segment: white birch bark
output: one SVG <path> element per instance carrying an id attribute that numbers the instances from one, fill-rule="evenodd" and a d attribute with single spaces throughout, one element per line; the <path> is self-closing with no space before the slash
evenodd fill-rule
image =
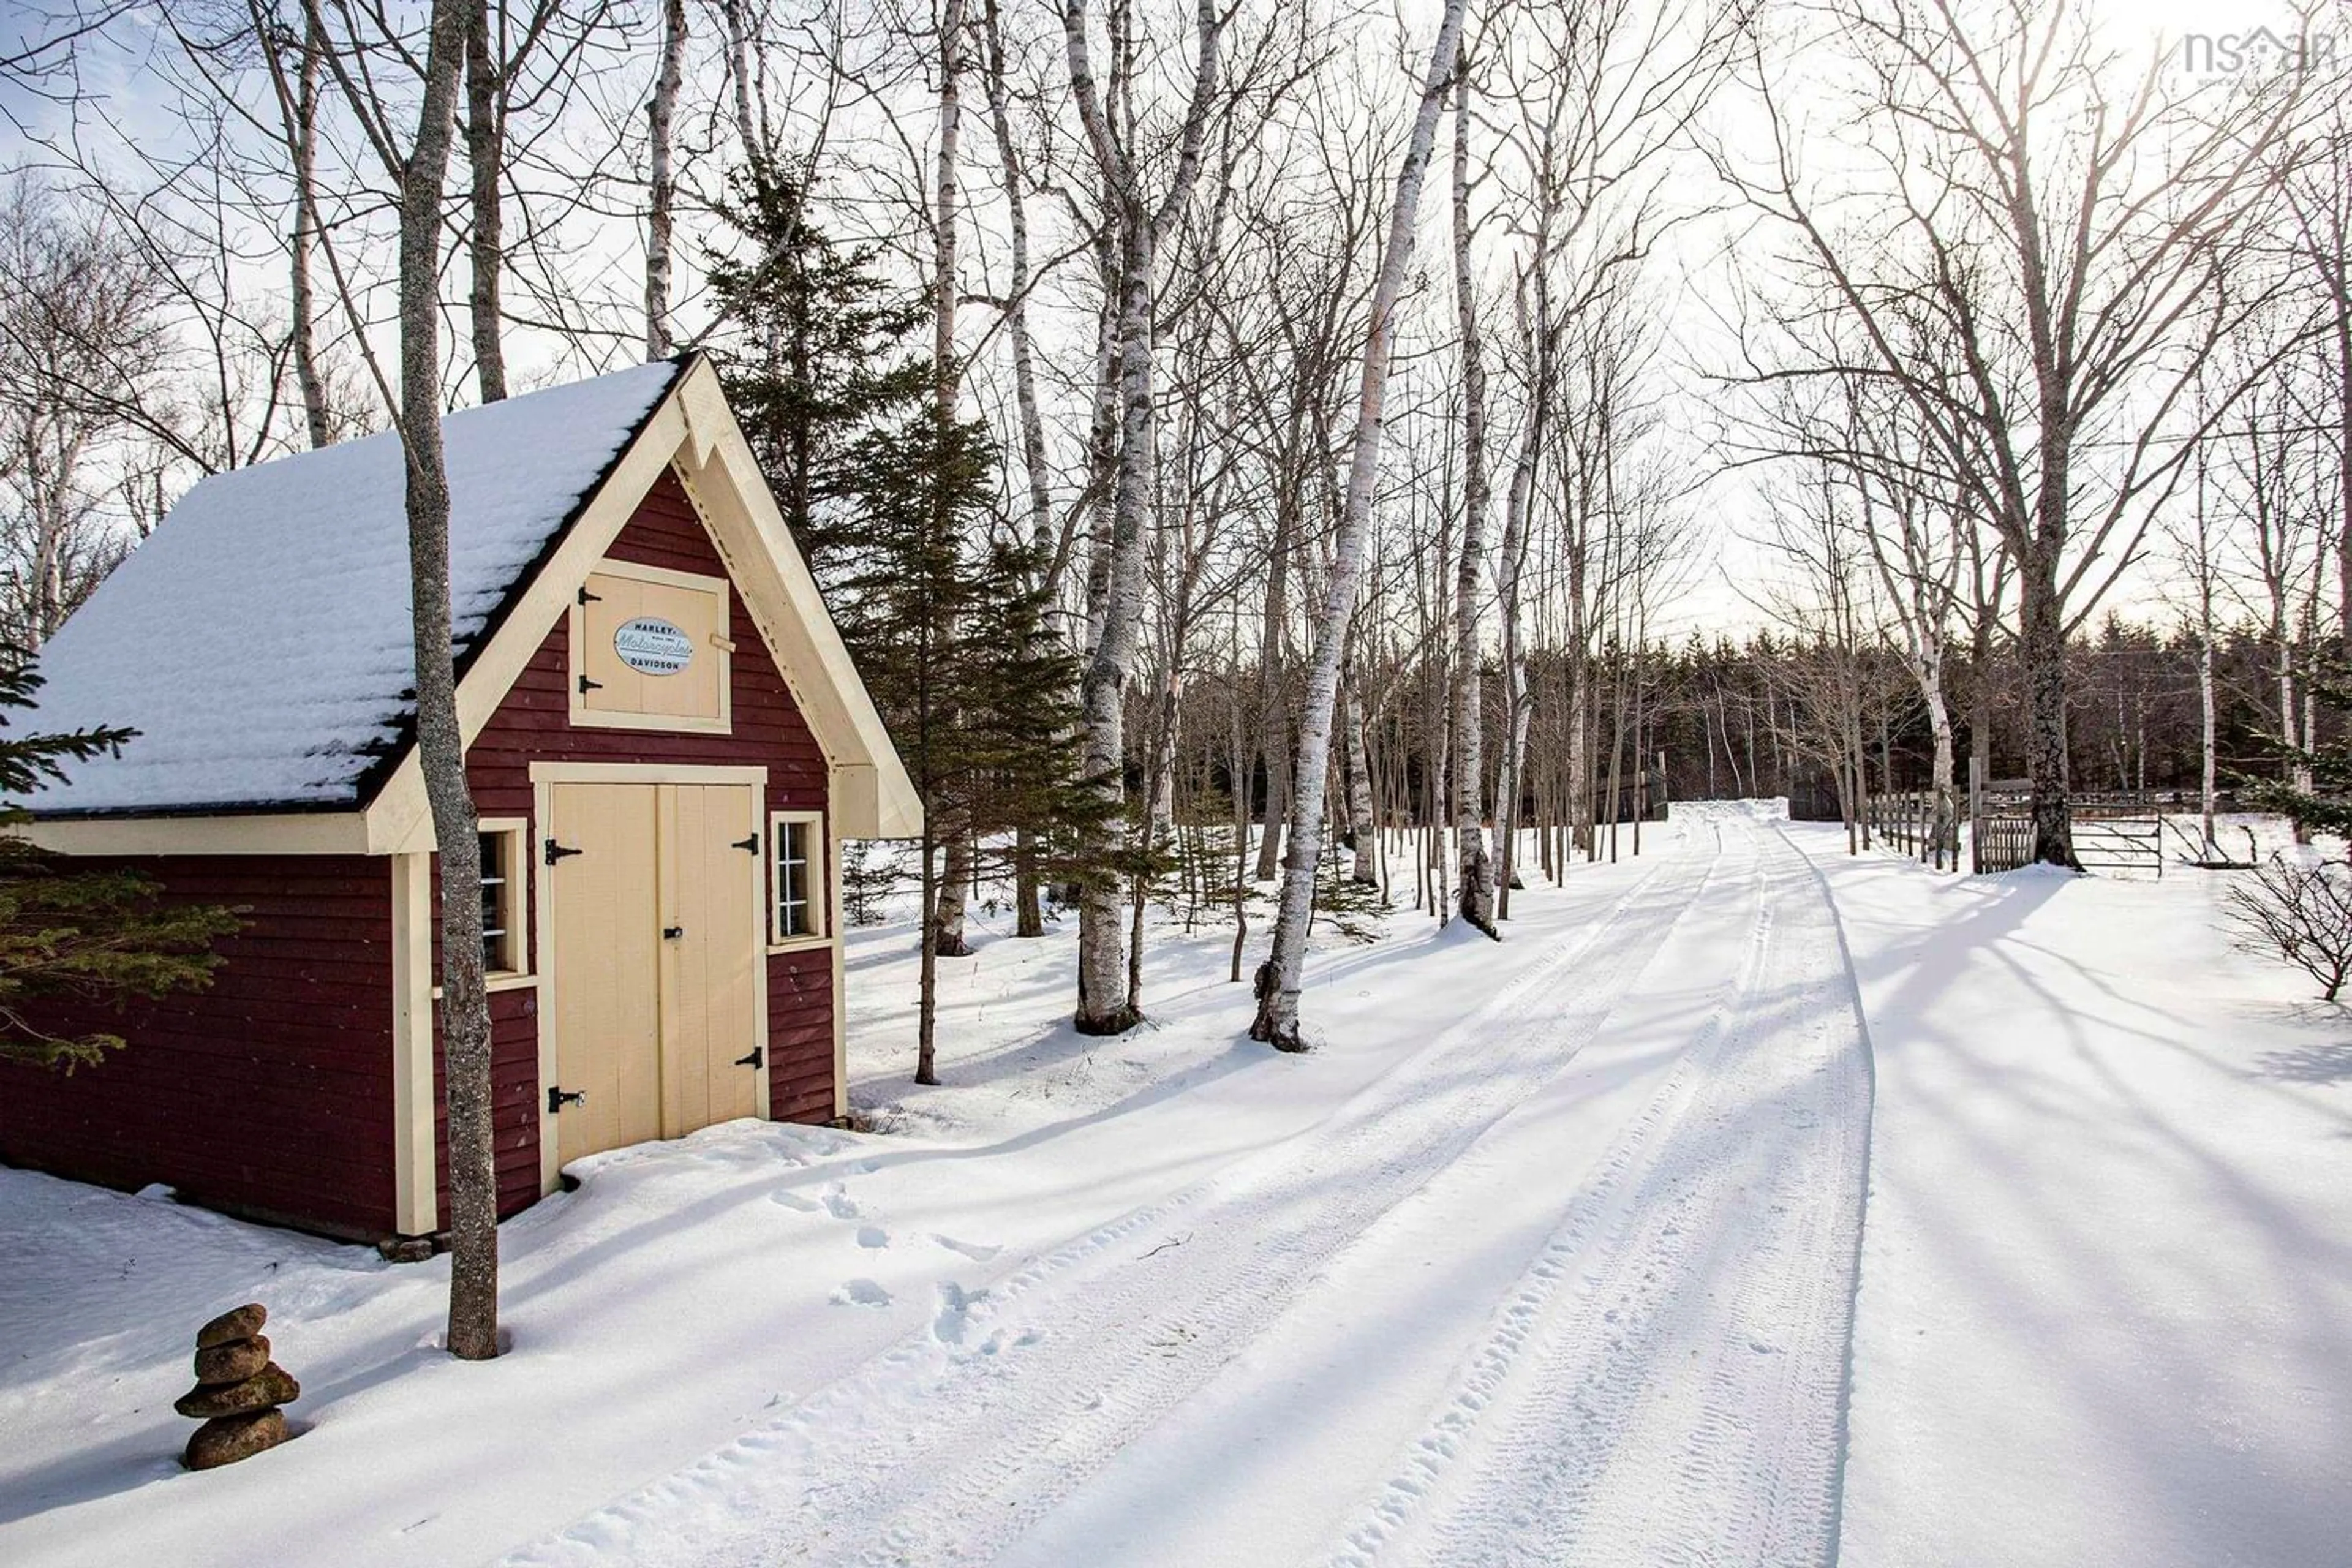
<path id="1" fill-rule="evenodd" d="M 2200 801 L 2201 857 L 2207 859 L 2218 858 L 2215 842 L 2215 826 L 2217 786 L 2217 721 L 2214 675 L 2213 641 L 2210 624 L 2202 629 L 2199 644 L 2199 676 L 2201 743 Z"/>
<path id="2" fill-rule="evenodd" d="M 676 181 L 672 164 L 672 130 L 675 108 L 683 79 L 683 60 L 688 40 L 688 23 L 684 0 L 665 0 L 663 44 L 656 83 L 647 107 L 649 192 L 645 293 L 645 342 L 647 361 L 667 357 L 675 347 L 669 317 Z"/>
<path id="3" fill-rule="evenodd" d="M 764 100 L 756 91 L 756 68 L 748 0 L 723 0 L 722 16 L 728 32 L 729 68 L 738 137 L 746 159 L 756 164 L 763 161 L 768 154 L 768 140 L 765 131 Z"/>
<path id="4" fill-rule="evenodd" d="M 317 319 L 312 267 L 319 226 L 317 175 L 317 121 L 323 43 L 318 28 L 306 20 L 303 47 L 293 92 L 289 124 L 296 200 L 295 221 L 289 254 L 292 298 L 292 354 L 298 386 L 303 402 L 307 434 L 313 449 L 331 444 L 334 433 L 328 396 L 317 353 Z"/>
<path id="5" fill-rule="evenodd" d="M 1347 752 L 1347 805 L 1353 845 L 1350 875 L 1356 885 L 1377 886 L 1379 882 L 1375 824 L 1361 707 L 1355 683 L 1350 682 L 1344 688 L 1343 718 Z"/>
<path id="6" fill-rule="evenodd" d="M 1360 574 L 1384 428 L 1382 415 L 1397 308 L 1410 268 L 1423 180 L 1432 154 L 1436 129 L 1457 65 L 1465 0 L 1447 0 L 1396 192 L 1370 311 L 1345 501 L 1309 672 L 1293 773 L 1293 798 L 1302 805 L 1292 813 L 1286 866 L 1271 953 L 1256 978 L 1259 1007 L 1252 1036 L 1287 1052 L 1306 1049 L 1299 1016 L 1299 992 L 1322 829 L 1320 813 L 1303 807 L 1324 797 L 1342 651 Z"/>
<path id="7" fill-rule="evenodd" d="M 964 0 L 946 0 L 940 19 L 940 77 L 934 229 L 933 316 L 934 424 L 942 450 L 958 412 L 959 381 L 956 343 L 958 216 L 958 159 L 961 121 L 961 85 L 965 14 Z M 935 1011 L 936 957 L 969 954 L 965 932 L 967 891 L 972 874 L 971 829 L 968 813 L 960 807 L 940 814 L 944 868 L 931 907 L 928 951 L 924 959 L 919 1081 L 930 1082 Z M 932 524 L 942 540 L 957 525 L 941 488 Z M 941 658 L 953 661 L 955 627 L 942 627 Z M 959 719 L 950 711 L 940 721 L 952 727 Z"/>
<path id="8" fill-rule="evenodd" d="M 1119 230 L 1117 343 L 1119 445 L 1104 570 L 1100 626 L 1081 682 L 1082 766 L 1103 800 L 1106 819 L 1092 848 L 1097 868 L 1081 890 L 1078 994 L 1074 1026 L 1083 1034 L 1121 1034 L 1140 1020 L 1129 1003 L 1119 879 L 1110 872 L 1126 852 L 1124 694 L 1136 656 L 1142 610 L 1144 546 L 1156 480 L 1156 405 L 1153 324 L 1158 246 L 1186 204 L 1200 168 L 1202 141 L 1219 82 L 1222 23 L 1213 0 L 1201 0 L 1196 11 L 1198 48 L 1192 95 L 1169 188 L 1156 207 L 1146 202 L 1134 153 L 1116 134 L 1092 69 L 1087 36 L 1087 0 L 1066 0 L 1064 16 L 1067 62 L 1075 99 Z"/>
<path id="9" fill-rule="evenodd" d="M 1041 564 L 1054 563 L 1056 542 L 1052 512 L 1045 427 L 1037 399 L 1034 358 L 1028 321 L 1028 296 L 1032 284 L 1024 177 L 1013 134 L 998 0 L 985 0 L 982 20 L 986 53 L 984 80 L 991 121 L 1003 182 L 1008 233 L 1008 279 L 1004 315 L 1013 374 L 1015 404 L 1029 505 L 1031 546 Z M 1054 599 L 1055 584 L 1049 578 L 1045 586 L 1049 602 Z"/>
<path id="10" fill-rule="evenodd" d="M 1453 262 L 1464 388 L 1465 524 L 1454 587 L 1455 641 L 1454 712 L 1457 877 L 1456 912 L 1476 929 L 1499 940 L 1496 918 L 1495 861 L 1489 857 L 1481 806 L 1484 788 L 1482 658 L 1478 628 L 1478 589 L 1485 561 L 1489 483 L 1486 450 L 1486 368 L 1477 317 L 1469 203 L 1468 72 L 1458 70 L 1454 83 L 1452 179 Z"/>
<path id="11" fill-rule="evenodd" d="M 501 327 L 501 277 L 504 257 L 500 190 L 504 150 L 502 62 L 493 52 L 490 27 L 492 0 L 473 0 L 467 21 L 464 77 L 467 105 L 465 126 L 471 218 L 467 234 L 471 274 L 468 310 L 479 393 L 484 404 L 502 400 L 508 394 Z"/>

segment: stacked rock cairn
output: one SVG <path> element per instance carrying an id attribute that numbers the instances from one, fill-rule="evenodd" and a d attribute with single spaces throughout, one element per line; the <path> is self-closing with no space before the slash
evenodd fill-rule
<path id="1" fill-rule="evenodd" d="M 189 1469 L 201 1470 L 233 1463 L 278 1446 L 291 1436 L 280 1406 L 299 1397 L 298 1381 L 270 1359 L 270 1342 L 259 1332 L 268 1315 L 261 1304 L 250 1303 L 216 1317 L 198 1330 L 194 1361 L 196 1386 L 174 1403 L 179 1415 L 204 1421 L 186 1445 L 183 1461 Z"/>

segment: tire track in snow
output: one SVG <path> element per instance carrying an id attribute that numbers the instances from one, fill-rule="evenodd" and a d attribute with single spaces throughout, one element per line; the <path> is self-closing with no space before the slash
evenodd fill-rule
<path id="1" fill-rule="evenodd" d="M 1869 1102 L 1864 1047 L 1851 1010 L 1851 977 L 1820 885 L 1779 830 L 1741 825 L 1738 834 L 1770 834 L 1762 895 L 1738 973 L 1691 1051 L 1625 1133 L 1505 1306 L 1438 1415 L 1333 1555 L 1349 1568 L 1387 1562 L 1505 1563 L 1819 1563 L 1833 1559 L 1840 1419 L 1865 1165 Z"/>
<path id="2" fill-rule="evenodd" d="M 1604 1023 L 1721 865 L 1686 846 L 1570 942 L 1308 1132 L 1091 1232 L 985 1291 L 952 1292 L 931 1334 L 886 1352 L 773 1423 L 508 1559 L 512 1563 L 577 1563 L 625 1545 L 635 1562 L 932 1563 L 987 1561 L 1235 1355 L 1324 1262 L 1446 1168 L 1517 1104 L 1563 1070 Z M 674 1542 L 673 1556 L 646 1555 L 649 1540 Z"/>

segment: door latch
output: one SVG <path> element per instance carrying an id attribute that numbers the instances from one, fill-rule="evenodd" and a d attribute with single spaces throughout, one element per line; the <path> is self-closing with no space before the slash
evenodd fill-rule
<path id="1" fill-rule="evenodd" d="M 554 837 L 549 837 L 543 842 L 543 859 L 546 866 L 553 867 L 562 858 L 584 853 L 579 848 L 562 846 Z"/>
<path id="2" fill-rule="evenodd" d="M 747 1056 L 736 1059 L 734 1065 L 758 1069 L 763 1064 L 763 1053 L 761 1047 L 755 1047 Z"/>
<path id="3" fill-rule="evenodd" d="M 586 1091 L 564 1091 L 555 1086 L 551 1086 L 548 1090 L 548 1113 L 558 1114 L 566 1104 L 584 1104 Z"/>
<path id="4" fill-rule="evenodd" d="M 662 934 L 665 940 L 676 940 L 683 937 L 686 929 L 681 925 L 665 926 L 662 930 Z"/>

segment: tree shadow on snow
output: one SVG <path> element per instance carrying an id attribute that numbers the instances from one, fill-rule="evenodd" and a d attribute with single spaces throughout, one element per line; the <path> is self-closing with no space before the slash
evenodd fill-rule
<path id="1" fill-rule="evenodd" d="M 2352 1080 L 2352 1041 L 2337 1041 L 2263 1053 L 2257 1059 L 2258 1070 L 2266 1077 L 2294 1082 L 2312 1084 L 2328 1084 Z"/>

